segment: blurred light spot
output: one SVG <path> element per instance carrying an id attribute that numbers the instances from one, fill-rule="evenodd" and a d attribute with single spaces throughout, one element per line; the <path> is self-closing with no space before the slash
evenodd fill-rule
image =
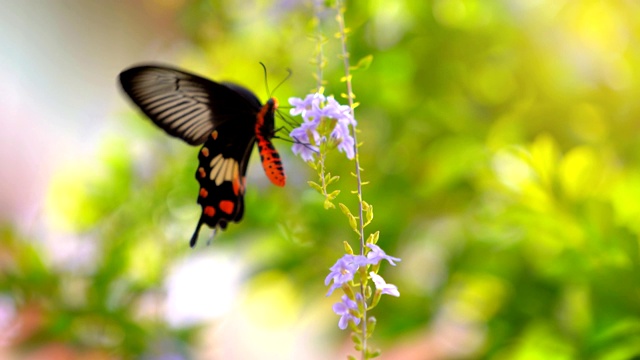
<path id="1" fill-rule="evenodd" d="M 632 73 L 629 66 L 623 58 L 628 48 L 632 35 L 629 30 L 631 20 L 610 2 L 603 1 L 573 2 L 564 13 L 564 27 L 565 39 L 560 44 L 560 52 L 564 52 L 569 58 L 570 65 L 578 71 L 577 77 L 583 78 L 592 83 L 604 83 L 615 90 L 625 89 L 629 86 Z"/>
<path id="2" fill-rule="evenodd" d="M 559 172 L 561 185 L 565 193 L 571 198 L 581 198 L 597 190 L 601 182 L 602 176 L 605 168 L 596 154 L 594 149 L 584 146 L 571 149 L 564 157 L 560 163 Z"/>
<path id="3" fill-rule="evenodd" d="M 501 351 L 496 358 L 501 359 L 513 359 L 517 360 L 538 359 L 543 359 L 566 360 L 580 358 L 573 348 L 568 342 L 567 337 L 559 333 L 555 324 L 551 324 L 551 321 L 547 319 L 537 319 L 530 322 L 524 329 L 520 329 L 518 339 Z M 622 359 L 627 357 L 619 357 Z"/>
<path id="4" fill-rule="evenodd" d="M 433 9 L 433 14 L 437 21 L 444 25 L 454 27 L 459 25 L 464 22 L 468 10 L 463 0 L 438 0 L 434 2 Z"/>
<path id="5" fill-rule="evenodd" d="M 447 279 L 449 270 L 448 262 L 451 254 L 461 251 L 464 246 L 464 234 L 462 222 L 458 218 L 452 217 L 441 217 L 427 222 L 420 218 L 414 230 L 401 237 L 413 239 L 400 248 L 401 253 L 397 254 L 402 260 L 402 265 L 397 270 L 401 272 L 403 280 L 402 288 L 407 288 L 411 291 L 430 293 L 437 291 Z"/>
<path id="6" fill-rule="evenodd" d="M 42 244 L 44 247 L 46 255 L 50 265 L 55 269 L 67 271 L 77 274 L 89 274 L 95 267 L 98 254 L 97 241 L 91 236 L 80 236 L 65 232 L 50 231 L 44 237 Z"/>
<path id="7" fill-rule="evenodd" d="M 452 319 L 464 322 L 488 322 L 501 308 L 509 291 L 507 284 L 500 278 L 487 274 L 458 274 L 453 277 L 446 294 L 447 302 L 443 310 Z"/>
<path id="8" fill-rule="evenodd" d="M 195 255 L 187 259 L 173 268 L 167 278 L 166 284 L 167 296 L 165 311 L 165 315 L 169 324 L 175 327 L 183 327 L 202 323 L 222 316 L 227 313 L 233 304 L 235 299 L 242 272 L 241 264 L 228 256 L 221 254 L 214 255 Z"/>
<path id="9" fill-rule="evenodd" d="M 161 276 L 158 272 L 161 270 L 159 266 L 163 259 L 162 258 L 167 255 L 163 251 L 162 246 L 159 246 L 158 241 L 150 236 L 140 237 L 129 247 L 127 255 L 127 271 L 131 280 L 151 283 Z"/>
<path id="10" fill-rule="evenodd" d="M 530 148 L 530 157 L 531 165 L 535 172 L 540 183 L 544 189 L 551 189 L 553 188 L 556 176 L 556 168 L 560 156 L 557 143 L 553 137 L 545 133 L 537 135 Z"/>
<path id="11" fill-rule="evenodd" d="M 248 292 L 245 299 L 245 304 L 243 307 L 251 319 L 258 323 L 271 328 L 275 327 L 288 326 L 295 322 L 300 311 L 301 303 L 298 293 L 291 281 L 285 273 L 277 271 L 269 271 L 261 274 L 253 278 L 248 287 Z"/>
<path id="12" fill-rule="evenodd" d="M 382 0 L 368 2 L 375 8 L 373 19 L 374 38 L 376 44 L 379 49 L 383 49 L 391 47 L 400 41 L 408 29 L 413 26 L 411 17 L 403 1 L 395 1 L 391 2 Z"/>
<path id="13" fill-rule="evenodd" d="M 518 156 L 511 151 L 505 150 L 501 150 L 495 154 L 492 160 L 492 167 L 500 182 L 512 190 L 517 192 L 521 192 L 525 186 L 533 181 L 534 174 L 529 164 L 520 156 Z"/>
<path id="14" fill-rule="evenodd" d="M 445 280 L 448 268 L 446 261 L 448 257 L 443 248 L 439 244 L 431 242 L 427 243 L 416 241 L 406 246 L 400 255 L 403 261 L 401 272 L 405 275 L 404 282 L 411 290 L 426 293 L 433 293 L 440 287 Z"/>
<path id="15" fill-rule="evenodd" d="M 433 4 L 432 10 L 435 19 L 444 26 L 455 28 L 465 28 L 467 29 L 474 28 L 487 24 L 492 15 L 490 11 L 486 7 L 488 3 L 476 0 L 436 0 Z"/>
<path id="16" fill-rule="evenodd" d="M 610 2 L 604 1 L 594 1 L 590 2 L 580 2 L 573 5 L 579 7 L 570 13 L 575 16 L 569 18 L 569 27 L 581 43 L 588 49 L 594 53 L 608 56 L 621 53 L 628 45 L 630 34 L 626 31 L 626 27 L 620 20 L 625 18 L 618 11 Z"/>
<path id="17" fill-rule="evenodd" d="M 436 345 L 434 348 L 445 354 L 444 358 L 450 359 L 465 358 L 474 358 L 471 356 L 480 350 L 486 339 L 486 330 L 483 324 L 467 321 L 462 321 L 459 319 L 453 319 L 446 314 L 440 313 L 434 323 L 432 331 Z"/>
<path id="18" fill-rule="evenodd" d="M 630 199 L 640 199 L 640 173 L 636 172 L 627 172 L 624 177 L 620 177 L 611 187 L 611 196 L 615 217 L 617 223 L 635 230 L 637 234 L 640 233 L 640 209 L 640 202 L 636 201 L 630 201 Z"/>
<path id="19" fill-rule="evenodd" d="M 99 167 L 94 163 L 89 162 L 83 163 L 78 162 L 62 166 L 56 170 L 51 179 L 46 200 L 46 209 L 51 226 L 55 229 L 64 230 L 72 230 L 83 229 L 90 226 L 95 223 L 99 215 L 90 198 L 91 191 L 88 187 L 88 183 L 95 178 Z"/>

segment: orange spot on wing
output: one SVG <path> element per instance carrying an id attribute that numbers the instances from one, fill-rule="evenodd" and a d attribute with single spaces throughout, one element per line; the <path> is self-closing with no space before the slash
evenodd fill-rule
<path id="1" fill-rule="evenodd" d="M 215 140 L 217 139 L 218 135 L 218 134 L 217 130 L 214 130 L 211 135 L 211 137 Z"/>
<path id="2" fill-rule="evenodd" d="M 221 202 L 220 200 L 219 206 L 220 210 L 227 214 L 232 214 L 234 210 L 235 206 L 234 202 L 233 202 L 229 200 L 222 200 Z"/>
<path id="3" fill-rule="evenodd" d="M 208 192 L 205 188 L 201 188 L 199 192 L 200 197 L 205 198 L 208 196 Z"/>
<path id="4" fill-rule="evenodd" d="M 202 167 L 201 166 L 198 170 L 198 173 L 201 178 L 205 178 L 206 176 L 206 172 L 204 168 Z"/>
<path id="5" fill-rule="evenodd" d="M 203 211 L 205 215 L 209 216 L 207 217 L 212 217 L 214 216 L 216 211 L 215 211 L 214 207 L 210 206 L 206 206 Z"/>
<path id="6" fill-rule="evenodd" d="M 204 157 L 208 157 L 209 155 L 209 149 L 207 147 L 203 147 L 201 151 L 201 153 L 202 153 Z"/>

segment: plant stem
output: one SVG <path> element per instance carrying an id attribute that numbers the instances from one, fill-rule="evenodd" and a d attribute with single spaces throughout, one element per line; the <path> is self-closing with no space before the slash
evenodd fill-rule
<path id="1" fill-rule="evenodd" d="M 323 80 L 322 82 L 323 72 L 324 61 L 323 48 L 323 36 L 321 32 L 321 23 L 318 18 L 317 30 L 318 34 L 316 53 L 317 52 L 316 60 L 317 64 L 317 92 L 320 92 L 323 86 Z"/>
<path id="2" fill-rule="evenodd" d="M 349 55 L 346 44 L 346 35 L 344 17 L 345 8 L 341 0 L 337 0 L 336 4 L 338 13 L 336 18 L 339 25 L 342 56 L 344 65 L 347 90 L 347 97 L 353 118 L 355 119 L 352 85 L 349 67 Z M 362 180 L 361 175 L 361 169 L 359 164 L 358 143 L 355 125 L 352 125 L 353 136 L 354 140 L 355 167 L 355 171 L 357 183 L 357 189 L 359 218 L 360 250 L 360 255 L 364 256 L 365 246 L 363 211 Z M 363 306 L 363 318 L 361 322 L 362 338 L 362 342 L 361 359 L 366 359 L 367 355 L 367 308 L 366 303 Z M 366 273 L 360 283 L 360 291 L 363 301 L 366 301 L 365 294 L 365 287 Z"/>
<path id="3" fill-rule="evenodd" d="M 317 92 L 321 92 L 323 87 L 323 78 L 324 56 L 323 51 L 324 39 L 321 26 L 322 22 L 319 14 L 321 13 L 323 6 L 321 2 L 317 1 L 314 5 L 317 37 L 316 42 L 316 55 L 317 75 L 316 73 L 317 81 Z M 327 197 L 328 199 L 327 186 L 325 179 L 325 154 L 324 150 L 319 152 L 320 177 L 322 189 L 322 191 L 326 201 Z"/>

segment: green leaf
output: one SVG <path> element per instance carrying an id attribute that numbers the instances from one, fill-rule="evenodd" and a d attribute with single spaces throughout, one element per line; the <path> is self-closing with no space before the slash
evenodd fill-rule
<path id="1" fill-rule="evenodd" d="M 343 213 L 344 214 L 348 216 L 352 216 L 352 215 L 348 207 L 342 203 L 339 203 L 339 206 L 341 210 Z"/>
<path id="2" fill-rule="evenodd" d="M 349 243 L 347 241 L 343 241 L 343 246 L 344 244 L 345 251 L 347 254 L 352 255 L 354 254 L 353 250 Z"/>
<path id="3" fill-rule="evenodd" d="M 368 69 L 371 64 L 373 60 L 373 55 L 369 54 L 369 55 L 363 57 L 358 61 L 356 65 L 350 67 L 350 70 L 364 70 Z"/>
<path id="4" fill-rule="evenodd" d="M 376 318 L 372 316 L 368 318 L 367 323 L 367 338 L 369 338 L 373 333 L 375 329 L 377 322 Z"/>
<path id="5" fill-rule="evenodd" d="M 335 205 L 333 204 L 329 198 L 325 198 L 324 205 L 324 209 L 327 210 L 335 208 Z"/>
<path id="6" fill-rule="evenodd" d="M 352 333 L 351 335 L 351 339 L 355 345 L 360 345 L 362 344 L 362 340 L 361 335 L 356 333 Z"/>
<path id="7" fill-rule="evenodd" d="M 366 241 L 367 244 L 376 244 L 379 238 L 379 231 L 373 232 L 375 233 L 370 234 Z"/>
<path id="8" fill-rule="evenodd" d="M 336 190 L 332 192 L 328 195 L 331 199 L 334 199 L 339 195 L 340 191 L 341 190 Z"/>
<path id="9" fill-rule="evenodd" d="M 351 215 L 352 216 L 348 217 L 349 223 L 352 228 L 356 233 L 360 234 L 360 232 L 358 229 L 358 225 L 355 217 Z"/>
<path id="10" fill-rule="evenodd" d="M 370 224 L 373 219 L 374 215 L 373 214 L 373 207 L 374 206 L 370 205 L 369 206 L 368 212 L 367 210 L 365 214 L 366 215 L 366 219 L 365 226 L 369 224 Z"/>
<path id="11" fill-rule="evenodd" d="M 367 351 L 367 357 L 370 358 L 375 358 L 381 355 L 381 351 L 380 349 L 376 349 L 372 351 Z"/>
<path id="12" fill-rule="evenodd" d="M 307 184 L 311 187 L 315 189 L 321 193 L 322 193 L 322 187 L 320 185 L 313 181 L 307 181 Z"/>

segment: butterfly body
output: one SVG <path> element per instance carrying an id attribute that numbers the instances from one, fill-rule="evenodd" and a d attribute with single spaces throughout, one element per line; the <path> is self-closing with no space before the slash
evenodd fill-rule
<path id="1" fill-rule="evenodd" d="M 192 145 L 203 144 L 198 156 L 199 162 L 195 175 L 200 187 L 197 202 L 202 206 L 202 213 L 190 242 L 191 246 L 195 246 L 201 226 L 205 224 L 214 229 L 225 229 L 229 222 L 239 222 L 244 213 L 244 195 L 246 188 L 246 173 L 253 146 L 257 142 L 263 166 L 268 178 L 276 185 L 283 186 L 286 179 L 279 156 L 270 140 L 275 134 L 274 114 L 278 103 L 271 97 L 264 106 L 251 91 L 233 83 L 219 83 L 179 70 L 163 66 L 138 66 L 120 73 L 120 80 L 123 88 L 137 106 L 158 126 L 170 135 L 177 137 Z"/>

